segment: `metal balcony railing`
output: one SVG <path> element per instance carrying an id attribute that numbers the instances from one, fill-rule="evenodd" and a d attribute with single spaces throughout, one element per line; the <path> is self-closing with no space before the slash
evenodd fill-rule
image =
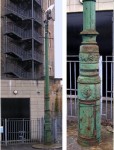
<path id="1" fill-rule="evenodd" d="M 33 17 L 32 15 L 32 10 L 31 9 L 25 10 L 21 8 L 17 5 L 13 4 L 15 3 L 9 2 L 11 3 L 7 4 L 6 10 L 6 14 L 12 13 L 17 16 L 21 18 L 22 20 L 27 19 L 31 18 L 29 19 L 33 18 L 32 17 L 39 23 L 42 24 L 42 13 L 40 12 L 36 12 L 34 9 L 33 13 Z M 40 1 L 39 3 L 41 3 Z"/>
<path id="2" fill-rule="evenodd" d="M 8 42 L 7 45 L 8 45 L 6 51 L 6 53 L 13 53 L 22 59 L 23 53 L 22 48 L 14 44 L 15 43 Z"/>
<path id="3" fill-rule="evenodd" d="M 22 34 L 23 40 L 25 39 L 32 38 L 32 30 L 26 30 L 24 31 L 23 32 L 23 36 Z"/>
<path id="4" fill-rule="evenodd" d="M 27 11 L 23 10 L 24 9 L 18 8 L 20 7 L 12 3 L 8 3 L 10 4 L 7 4 L 6 10 L 6 14 L 13 13 L 13 14 L 18 16 L 22 19 L 25 19 L 27 15 Z"/>
<path id="5" fill-rule="evenodd" d="M 38 13 L 34 11 L 33 14 L 33 18 L 42 25 L 43 23 L 42 17 L 42 13 L 39 13 L 38 11 Z"/>
<path id="6" fill-rule="evenodd" d="M 16 61 L 11 61 L 11 60 L 7 62 L 5 70 L 5 73 L 10 74 L 10 73 L 13 74 L 18 77 L 24 79 L 32 79 L 32 72 L 28 72 L 22 68 L 22 67 L 18 65 Z M 37 79 L 41 77 L 42 76 L 44 75 L 41 73 L 36 73 L 35 71 L 34 75 L 34 79 Z"/>
<path id="7" fill-rule="evenodd" d="M 33 33 L 34 37 L 38 42 L 43 43 L 43 39 L 41 35 L 37 32 L 34 30 Z"/>
<path id="8" fill-rule="evenodd" d="M 43 63 L 43 54 L 38 53 L 40 52 L 34 51 L 34 60 L 39 61 L 37 62 Z"/>
<path id="9" fill-rule="evenodd" d="M 24 49 L 20 47 L 15 44 L 8 41 L 7 45 L 8 44 L 6 51 L 6 53 L 12 53 L 16 55 L 17 56 L 23 60 L 21 61 L 30 60 L 32 59 L 40 63 L 43 63 L 43 55 L 37 51 L 35 49 L 33 57 L 32 55 L 32 50 L 27 51 L 23 50 Z"/>
<path id="10" fill-rule="evenodd" d="M 27 30 L 23 32 L 23 36 L 22 36 L 24 41 L 24 39 L 32 38 L 32 37 L 37 41 L 42 44 L 43 42 L 42 36 L 36 31 L 34 30 L 32 34 L 32 30 Z"/>
<path id="11" fill-rule="evenodd" d="M 18 77 L 21 78 L 25 78 L 29 79 L 32 78 L 32 73 L 30 72 L 25 71 L 22 67 L 18 65 L 16 61 L 14 61 L 8 60 L 6 65 L 5 72 L 6 73 L 12 73 Z"/>
<path id="12" fill-rule="evenodd" d="M 32 38 L 32 37 L 37 41 L 42 44 L 43 42 L 42 36 L 36 31 L 34 30 L 35 31 L 29 30 L 25 30 L 18 26 L 12 22 L 7 22 L 6 29 L 5 33 L 7 34 L 12 33 L 19 37 L 23 39 L 23 40 Z"/>
<path id="13" fill-rule="evenodd" d="M 29 51 L 25 52 L 24 50 L 23 56 L 23 60 L 27 60 L 32 59 L 38 62 L 43 63 L 43 55 L 36 51 L 34 51 L 34 55 L 32 57 L 32 51 Z"/>
<path id="14" fill-rule="evenodd" d="M 35 0 L 40 6 L 41 6 L 41 0 Z"/>
<path id="15" fill-rule="evenodd" d="M 7 34 L 8 33 L 12 33 L 20 37 L 21 39 L 23 31 L 22 28 L 19 27 L 12 22 L 7 22 L 6 29 L 5 33 Z"/>

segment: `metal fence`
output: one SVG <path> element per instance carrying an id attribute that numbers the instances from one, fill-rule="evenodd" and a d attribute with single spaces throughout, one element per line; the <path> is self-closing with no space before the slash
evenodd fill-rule
<path id="1" fill-rule="evenodd" d="M 102 119 L 108 119 L 112 121 L 113 117 L 113 109 L 114 91 L 114 87 L 113 83 L 114 77 L 114 71 L 113 69 L 114 65 L 114 61 L 113 56 L 107 56 L 105 57 L 101 58 L 99 62 L 99 71 L 101 79 L 101 100 L 100 98 L 101 106 L 101 115 Z M 67 114 L 68 118 L 71 117 L 77 117 L 77 83 L 77 79 L 79 75 L 79 57 L 76 55 L 70 55 L 72 56 L 68 56 L 67 61 Z"/>
<path id="2" fill-rule="evenodd" d="M 44 119 L 42 118 L 39 119 L 33 119 L 35 120 L 26 119 L 3 119 L 1 120 L 1 124 L 3 127 L 3 132 L 1 136 L 1 144 L 6 146 L 12 144 L 33 143 L 37 143 L 35 142 L 42 143 L 44 142 Z M 59 142 L 60 138 L 61 135 L 62 137 L 62 124 L 61 117 L 55 117 L 51 119 L 51 123 L 52 127 L 51 126 L 52 132 L 52 140 L 54 143 Z"/>

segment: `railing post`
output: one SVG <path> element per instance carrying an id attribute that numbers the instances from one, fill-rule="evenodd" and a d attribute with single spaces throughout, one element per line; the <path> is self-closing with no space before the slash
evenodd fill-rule
<path id="1" fill-rule="evenodd" d="M 24 117 L 22 123 L 23 127 L 23 131 L 22 135 L 23 133 L 22 138 L 22 143 L 24 143 L 24 137 L 25 133 L 24 128 Z"/>
<path id="2" fill-rule="evenodd" d="M 7 147 L 7 133 L 8 135 L 7 131 L 8 133 L 7 128 L 7 119 L 5 119 L 5 144 Z"/>
<path id="3" fill-rule="evenodd" d="M 41 121 L 42 133 L 42 142 L 44 142 L 44 118 L 42 118 Z"/>
<path id="4" fill-rule="evenodd" d="M 58 141 L 57 140 L 57 131 L 58 133 L 57 128 L 57 123 L 58 121 L 56 117 L 54 120 L 54 131 L 55 133 L 54 142 Z"/>
<path id="5" fill-rule="evenodd" d="M 39 123 L 40 128 L 39 129 L 41 130 L 38 131 L 40 136 L 39 139 L 40 137 L 40 142 L 41 144 L 42 136 L 42 118 L 40 118 Z"/>
<path id="6" fill-rule="evenodd" d="M 100 114 L 102 117 L 102 110 L 103 106 L 102 108 L 103 104 L 102 105 L 103 101 L 102 94 L 103 96 L 102 91 L 102 85 L 103 87 L 102 82 L 103 82 L 102 79 L 103 81 L 102 77 L 103 71 L 102 73 L 103 63 L 102 56 L 100 56 L 99 63 L 99 74 L 101 81 L 101 92 L 100 105 Z"/>

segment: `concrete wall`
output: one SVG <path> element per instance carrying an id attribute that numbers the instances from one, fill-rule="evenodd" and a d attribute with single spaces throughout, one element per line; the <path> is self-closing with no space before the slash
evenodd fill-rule
<path id="1" fill-rule="evenodd" d="M 43 117 L 44 115 L 44 82 L 43 80 L 38 81 L 34 80 L 1 80 L 1 98 L 30 98 L 30 119 L 34 119 Z M 60 80 L 52 80 L 54 79 L 50 80 L 50 109 L 53 113 L 55 109 L 55 101 L 57 95 L 58 100 L 59 112 L 63 111 L 62 110 L 62 87 L 60 83 Z M 15 94 L 14 94 L 14 90 L 15 90 L 19 93 Z"/>
<path id="2" fill-rule="evenodd" d="M 43 117 L 44 115 L 44 81 L 22 80 L 1 80 L 1 98 L 30 98 L 30 119 L 34 119 Z M 19 93 L 15 94 L 13 93 L 14 89 L 15 90 Z"/>
<path id="3" fill-rule="evenodd" d="M 39 124 L 36 119 L 44 117 L 44 80 L 37 81 L 35 80 L 1 80 L 1 98 L 30 98 L 30 119 L 32 120 L 31 123 L 31 139 L 37 139 L 37 134 L 34 133 L 39 129 Z M 62 88 L 60 84 L 60 80 L 52 80 L 54 79 L 50 80 L 50 109 L 53 114 L 56 114 L 52 111 L 54 111 L 56 95 L 56 92 L 58 95 L 58 100 L 59 112 L 62 112 Z M 19 93 L 15 94 L 14 94 L 14 90 L 15 90 Z M 37 125 L 37 129 L 36 127 Z"/>
<path id="4" fill-rule="evenodd" d="M 50 82 L 50 106 L 52 114 L 54 114 L 55 108 L 55 101 L 57 97 L 58 107 L 59 113 L 63 112 L 62 111 L 62 85 L 60 84 L 60 80 L 55 80 L 57 79 L 53 80 Z"/>
<path id="5" fill-rule="evenodd" d="M 70 12 L 68 13 L 73 12 L 79 12 L 83 10 L 83 4 L 80 3 L 80 0 L 67 0 L 67 12 Z M 113 10 L 114 6 L 112 5 L 114 5 L 114 1 L 112 0 L 96 0 L 96 10 Z"/>

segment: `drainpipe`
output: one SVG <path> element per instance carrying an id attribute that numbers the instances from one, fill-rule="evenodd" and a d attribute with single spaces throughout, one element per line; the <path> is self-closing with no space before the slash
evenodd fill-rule
<path id="1" fill-rule="evenodd" d="M 99 65 L 99 47 L 97 46 L 96 37 L 98 34 L 98 32 L 96 32 L 96 15 L 95 10 L 96 0 L 83 0 L 83 31 L 81 32 L 82 38 L 82 43 L 80 47 L 79 59 L 80 61 L 80 71 L 78 79 L 78 109 L 78 140 L 77 140 L 79 144 L 86 146 L 90 146 L 99 143 L 101 140 L 101 126 L 100 109 L 100 105 L 101 89 L 100 84 L 99 69 L 98 71 Z"/>

